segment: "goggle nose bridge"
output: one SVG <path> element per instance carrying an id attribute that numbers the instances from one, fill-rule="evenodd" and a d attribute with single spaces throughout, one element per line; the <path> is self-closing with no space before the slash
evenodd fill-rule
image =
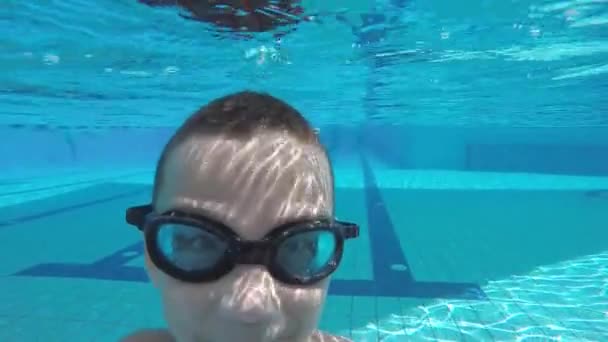
<path id="1" fill-rule="evenodd" d="M 236 255 L 235 260 L 236 264 L 253 265 L 264 265 L 268 264 L 269 260 L 270 253 L 270 248 L 269 244 L 265 241 L 241 241 L 236 248 L 235 255 Z"/>

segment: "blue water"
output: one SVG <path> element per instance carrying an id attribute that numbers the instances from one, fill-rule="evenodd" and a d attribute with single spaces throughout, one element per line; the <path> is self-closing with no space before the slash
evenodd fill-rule
<path id="1" fill-rule="evenodd" d="M 358 341 L 608 341 L 608 97 L 608 4 L 604 1 L 332 1 L 308 1 L 303 6 L 316 20 L 299 25 L 276 46 L 271 32 L 257 34 L 252 40 L 238 39 L 209 25 L 180 18 L 178 8 L 149 8 L 132 0 L 4 1 L 0 3 L 0 168 L 0 341 L 114 341 L 134 329 L 165 326 L 157 296 L 142 268 L 142 238 L 122 221 L 125 207 L 148 202 L 155 163 L 164 144 L 184 118 L 212 98 L 245 88 L 266 91 L 295 105 L 318 129 L 335 165 L 337 216 L 361 223 L 362 237 L 349 245 L 340 268 L 334 276 L 320 328 Z"/>

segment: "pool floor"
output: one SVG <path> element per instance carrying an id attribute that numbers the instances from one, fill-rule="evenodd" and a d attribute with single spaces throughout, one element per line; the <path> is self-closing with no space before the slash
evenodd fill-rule
<path id="1" fill-rule="evenodd" d="M 608 341 L 608 230 L 605 223 L 608 198 L 596 189 L 608 189 L 608 179 L 527 175 L 509 175 L 391 170 L 353 163 L 337 168 L 337 217 L 361 223 L 362 237 L 347 244 L 343 264 L 335 274 L 320 328 L 362 341 Z M 141 235 L 124 223 L 124 208 L 149 201 L 151 170 L 90 171 L 85 169 L 49 171 L 46 176 L 19 177 L 15 173 L 0 180 L 0 341 L 113 341 L 138 328 L 164 326 L 159 298 L 143 272 Z"/>

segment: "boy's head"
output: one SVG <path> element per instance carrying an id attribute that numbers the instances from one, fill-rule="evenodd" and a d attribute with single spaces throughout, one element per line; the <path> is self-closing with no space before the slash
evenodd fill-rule
<path id="1" fill-rule="evenodd" d="M 294 108 L 269 95 L 252 92 L 242 92 L 214 100 L 190 117 L 178 130 L 163 151 L 157 167 L 150 218 L 155 216 L 145 228 L 140 224 L 146 235 L 146 266 L 152 282 L 160 289 L 170 330 L 178 341 L 306 341 L 315 329 L 328 287 L 328 275 L 334 271 L 341 259 L 343 239 L 356 235 L 354 226 L 333 220 L 334 202 L 332 169 L 326 153 L 309 124 Z"/>

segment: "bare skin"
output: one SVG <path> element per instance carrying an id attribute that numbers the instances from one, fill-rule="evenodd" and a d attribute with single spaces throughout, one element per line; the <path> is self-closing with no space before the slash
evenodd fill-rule
<path id="1" fill-rule="evenodd" d="M 191 138 L 176 148 L 168 158 L 155 210 L 161 212 L 172 209 L 201 214 L 224 223 L 245 239 L 258 240 L 275 227 L 296 220 L 333 217 L 333 182 L 329 163 L 318 147 L 303 144 L 283 133 L 261 133 L 247 141 L 239 141 L 225 137 L 200 136 Z M 125 338 L 122 342 L 303 342 L 350 341 L 344 338 L 322 333 L 316 329 L 326 297 L 329 279 L 307 287 L 290 286 L 277 281 L 261 266 L 238 266 L 227 275 L 215 282 L 198 284 L 184 283 L 170 277 L 155 267 L 146 254 L 146 268 L 153 284 L 161 292 L 168 329 L 139 331 Z"/>

